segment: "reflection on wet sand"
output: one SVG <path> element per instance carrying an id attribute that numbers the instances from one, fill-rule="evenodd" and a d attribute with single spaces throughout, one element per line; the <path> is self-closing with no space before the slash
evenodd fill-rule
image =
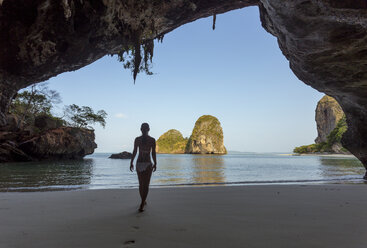
<path id="1" fill-rule="evenodd" d="M 81 160 L 48 161 L 41 162 L 14 163 L 2 164 L 0 169 L 0 191 L 39 191 L 46 190 L 48 191 L 53 190 L 80 189 L 85 185 L 90 184 L 93 167 L 93 159 L 85 159 Z"/>
<path id="2" fill-rule="evenodd" d="M 203 183 L 222 183 L 226 181 L 225 175 L 224 168 L 225 170 L 224 161 L 222 156 L 210 155 L 192 155 L 193 173 L 192 177 L 194 183 L 202 184 Z"/>
<path id="3" fill-rule="evenodd" d="M 365 171 L 365 169 L 360 161 L 356 159 L 347 158 L 343 159 L 339 158 L 334 158 L 320 157 L 322 175 L 326 178 L 342 176 L 359 175 L 363 176 Z"/>

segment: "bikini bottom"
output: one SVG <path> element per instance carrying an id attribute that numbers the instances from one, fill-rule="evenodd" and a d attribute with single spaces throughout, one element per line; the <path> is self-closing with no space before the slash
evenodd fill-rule
<path id="1" fill-rule="evenodd" d="M 149 167 L 152 167 L 152 163 L 150 162 L 137 162 L 136 167 L 136 171 L 138 172 L 142 172 L 146 171 Z"/>

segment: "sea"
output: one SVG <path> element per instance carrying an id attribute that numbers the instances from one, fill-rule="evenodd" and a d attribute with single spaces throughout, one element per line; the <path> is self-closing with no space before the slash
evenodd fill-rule
<path id="1" fill-rule="evenodd" d="M 226 155 L 161 154 L 157 154 L 157 171 L 152 174 L 151 187 L 173 187 L 214 186 L 221 185 L 225 186 L 246 185 L 277 184 L 352 183 L 363 183 L 364 167 L 358 159 L 348 156 L 324 156 L 318 155 L 296 156 L 288 154 L 274 153 L 248 153 L 232 152 Z M 79 160 L 69 160 L 17 163 L 6 163 L 0 164 L 0 192 L 17 192 L 67 190 L 82 190 L 105 189 L 138 188 L 137 173 L 129 171 L 130 160 L 109 159 L 110 153 L 96 153 Z"/>

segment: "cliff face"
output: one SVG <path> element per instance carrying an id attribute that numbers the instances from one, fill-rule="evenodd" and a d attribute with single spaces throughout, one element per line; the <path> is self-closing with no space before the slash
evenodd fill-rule
<path id="1" fill-rule="evenodd" d="M 345 116 L 340 106 L 337 101 L 333 98 L 325 95 L 318 103 L 315 112 L 315 118 L 317 125 L 318 136 L 315 140 L 315 144 L 301 146 L 294 149 L 294 153 L 326 153 L 347 154 L 351 154 L 348 150 L 344 148 L 341 142 L 343 136 L 348 128 Z"/>
<path id="2" fill-rule="evenodd" d="M 221 125 L 219 121 L 216 117 L 209 115 L 204 115 L 199 118 L 196 122 L 193 130 L 186 147 L 186 153 L 199 154 L 226 154 L 227 152 L 224 146 L 223 141 L 223 131 Z"/>
<path id="3" fill-rule="evenodd" d="M 45 159 L 70 159 L 81 158 L 88 154 L 92 154 L 97 146 L 94 141 L 95 137 L 93 130 L 69 127 L 59 127 L 61 128 L 52 129 L 42 134 L 24 142 L 22 142 L 18 147 L 28 155 L 38 160 Z"/>
<path id="4" fill-rule="evenodd" d="M 108 1 L 96 0 L 79 1 L 75 0 L 59 1 L 40 0 L 36 1 L 2 0 L 0 4 L 0 45 L 1 49 L 0 54 L 0 125 L 6 125 L 6 115 L 10 100 L 18 90 L 34 83 L 46 80 L 63 72 L 79 69 L 108 54 L 116 54 L 124 47 L 134 45 L 139 39 L 150 40 L 197 19 L 252 5 L 259 5 L 262 26 L 277 38 L 281 50 L 290 63 L 290 67 L 297 77 L 308 85 L 337 99 L 347 116 L 348 130 L 343 137 L 342 143 L 367 166 L 367 43 L 367 5 L 365 0 L 348 0 L 342 1 L 320 0 L 192 0 L 163 1 L 133 0 L 128 1 L 114 0 Z"/>
<path id="5" fill-rule="evenodd" d="M 160 136 L 156 143 L 156 151 L 157 153 L 178 154 L 185 153 L 185 148 L 187 143 L 187 139 L 185 139 L 179 131 L 174 129 L 171 129 Z"/>
<path id="6" fill-rule="evenodd" d="M 325 95 L 318 103 L 315 112 L 315 120 L 317 124 L 318 137 L 315 140 L 316 143 L 327 142 L 327 137 L 334 129 L 339 121 L 340 121 L 344 114 L 343 110 L 335 99 L 329 96 Z"/>
<path id="7" fill-rule="evenodd" d="M 355 155 L 367 167 L 367 87 L 365 83 L 367 79 L 367 55 L 366 51 L 367 47 L 365 40 L 367 36 L 367 6 L 365 0 L 351 0 L 343 1 L 321 0 L 304 1 L 300 0 L 259 0 L 260 15 L 263 27 L 269 32 L 277 37 L 280 49 L 289 61 L 291 69 L 299 79 L 314 88 L 336 99 L 343 109 L 347 119 L 348 131 L 343 135 L 342 145 Z"/>
<path id="8" fill-rule="evenodd" d="M 17 118 L 13 116 L 7 118 L 13 120 L 12 125 L 4 126 L 2 131 L 0 131 L 0 162 L 5 162 L 28 161 L 50 159 L 68 159 L 81 158 L 88 154 L 92 154 L 97 146 L 94 141 L 95 139 L 94 131 L 88 129 L 68 127 L 64 127 L 56 120 L 52 120 L 52 118 L 38 118 L 35 126 L 31 126 L 23 127 L 21 123 L 17 123 Z"/>

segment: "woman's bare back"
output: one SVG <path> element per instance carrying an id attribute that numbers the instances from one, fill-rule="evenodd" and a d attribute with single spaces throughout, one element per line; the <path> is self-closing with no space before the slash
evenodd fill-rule
<path id="1" fill-rule="evenodd" d="M 149 136 L 143 137 L 144 136 L 140 136 L 135 139 L 135 143 L 136 145 L 139 149 L 139 155 L 137 161 L 138 162 L 150 162 L 151 164 L 151 157 L 150 155 L 152 151 L 152 149 L 155 149 L 155 139 Z"/>

